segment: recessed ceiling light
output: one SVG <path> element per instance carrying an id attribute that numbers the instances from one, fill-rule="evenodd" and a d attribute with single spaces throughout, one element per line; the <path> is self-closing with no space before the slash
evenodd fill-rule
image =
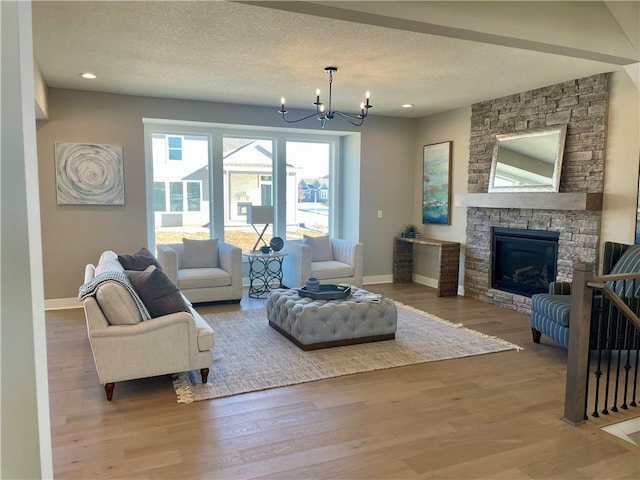
<path id="1" fill-rule="evenodd" d="M 404 104 L 403 103 L 402 108 L 411 108 L 415 105 L 414 104 L 410 104 L 406 103 L 408 104 Z"/>
<path id="2" fill-rule="evenodd" d="M 81 73 L 80 76 L 85 79 L 95 79 L 98 77 L 94 74 L 89 72 L 84 72 L 86 73 Z"/>

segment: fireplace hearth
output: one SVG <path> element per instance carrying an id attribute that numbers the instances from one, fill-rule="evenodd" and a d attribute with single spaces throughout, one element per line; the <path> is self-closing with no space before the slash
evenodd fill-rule
<path id="1" fill-rule="evenodd" d="M 492 232 L 492 243 L 491 284 L 492 288 L 529 297 L 536 293 L 547 293 L 550 282 L 555 281 L 557 264 L 559 232 L 493 227 Z"/>

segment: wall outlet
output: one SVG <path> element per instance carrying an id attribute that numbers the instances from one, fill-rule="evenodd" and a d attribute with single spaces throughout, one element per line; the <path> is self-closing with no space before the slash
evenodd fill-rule
<path id="1" fill-rule="evenodd" d="M 382 210 L 378 210 L 377 213 L 377 218 L 379 218 L 379 219 L 383 217 L 383 213 Z"/>

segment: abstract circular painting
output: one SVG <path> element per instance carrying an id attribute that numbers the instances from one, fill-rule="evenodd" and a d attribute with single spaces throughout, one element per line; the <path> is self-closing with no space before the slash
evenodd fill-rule
<path id="1" fill-rule="evenodd" d="M 57 204 L 62 205 L 84 204 L 89 205 L 124 205 L 124 182 L 122 146 L 112 145 L 57 143 L 55 149 L 56 182 L 57 186 Z"/>

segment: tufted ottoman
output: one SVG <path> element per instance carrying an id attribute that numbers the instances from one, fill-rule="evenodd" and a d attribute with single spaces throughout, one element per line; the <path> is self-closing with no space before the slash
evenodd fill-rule
<path id="1" fill-rule="evenodd" d="M 269 325 L 278 331 L 303 350 L 311 350 L 330 347 L 394 339 L 397 326 L 397 309 L 393 301 L 383 297 L 379 303 L 367 301 L 361 298 L 371 292 L 351 286 L 352 297 L 342 300 L 317 300 L 299 296 L 297 290 L 276 289 L 270 293 L 267 299 L 267 314 Z"/>

